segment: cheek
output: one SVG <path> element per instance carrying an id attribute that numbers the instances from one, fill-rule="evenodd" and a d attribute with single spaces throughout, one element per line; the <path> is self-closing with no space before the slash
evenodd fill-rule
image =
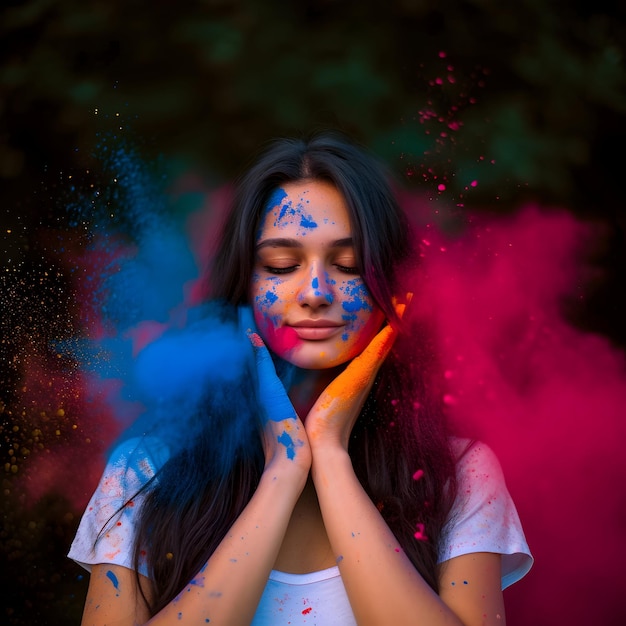
<path id="1" fill-rule="evenodd" d="M 252 288 L 251 292 L 252 298 L 252 303 L 255 319 L 258 323 L 263 319 L 270 319 L 277 314 L 275 311 L 279 302 L 279 296 L 277 292 L 278 285 L 276 281 L 263 281 L 254 274 L 252 281 Z"/>
<path id="2" fill-rule="evenodd" d="M 283 327 L 281 323 L 285 312 L 285 304 L 284 299 L 280 294 L 280 282 L 276 279 L 262 281 L 254 275 L 252 293 L 252 305 L 255 322 L 260 333 L 268 347 L 281 356 L 294 348 L 298 339 L 297 334 L 292 329 Z"/>
<path id="3" fill-rule="evenodd" d="M 373 302 L 365 285 L 361 279 L 353 279 L 342 284 L 339 289 L 342 296 L 342 316 L 349 330 L 358 331 L 365 325 L 372 315 L 374 309 Z"/>
<path id="4" fill-rule="evenodd" d="M 345 332 L 342 336 L 346 348 L 359 352 L 366 347 L 378 331 L 384 320 L 384 314 L 375 306 L 367 288 L 361 279 L 347 281 L 339 288 L 342 295 L 342 316 L 346 324 Z"/>
<path id="5" fill-rule="evenodd" d="M 271 321 L 268 319 L 263 327 L 258 321 L 257 323 L 259 331 L 267 346 L 276 354 L 284 358 L 296 348 L 299 344 L 299 339 L 296 333 L 292 328 L 280 326 L 276 328 Z"/>

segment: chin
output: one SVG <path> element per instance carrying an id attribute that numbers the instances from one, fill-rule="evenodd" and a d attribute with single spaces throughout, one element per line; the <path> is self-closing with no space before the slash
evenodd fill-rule
<path id="1" fill-rule="evenodd" d="M 339 366 L 344 365 L 357 355 L 358 351 L 353 354 L 349 352 L 323 354 L 323 350 L 317 348 L 310 350 L 306 347 L 286 354 L 280 355 L 282 359 L 301 369 L 316 370 L 320 370 L 331 369 Z"/>

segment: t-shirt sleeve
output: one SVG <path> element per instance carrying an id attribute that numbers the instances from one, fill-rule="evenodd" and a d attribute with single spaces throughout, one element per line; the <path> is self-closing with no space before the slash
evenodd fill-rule
<path id="1" fill-rule="evenodd" d="M 474 443 L 459 461 L 457 466 L 458 492 L 449 520 L 444 530 L 443 541 L 439 556 L 439 563 L 457 556 L 478 552 L 490 552 L 502 555 L 502 590 L 521 579 L 530 569 L 534 561 L 526 540 L 516 508 L 506 486 L 504 477 L 499 461 L 491 449 L 483 443 Z"/>
<path id="2" fill-rule="evenodd" d="M 99 483 L 86 508 L 67 556 L 89 571 L 96 564 L 114 564 L 133 569 L 133 560 L 134 528 L 145 494 L 136 495 L 139 489 L 151 479 L 168 458 L 167 448 L 154 438 L 150 440 L 135 438 L 123 442 L 112 451 Z M 140 561 L 139 572 L 147 576 L 146 564 Z"/>

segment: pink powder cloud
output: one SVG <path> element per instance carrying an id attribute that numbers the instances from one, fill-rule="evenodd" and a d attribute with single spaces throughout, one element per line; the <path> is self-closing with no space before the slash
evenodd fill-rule
<path id="1" fill-rule="evenodd" d="M 564 317 L 566 298 L 584 297 L 584 278 L 592 273 L 583 260 L 591 245 L 597 245 L 602 233 L 593 225 L 580 222 L 567 213 L 528 206 L 512 217 L 479 220 L 459 238 L 429 232 L 429 245 L 424 247 L 424 283 L 421 295 L 434 309 L 440 326 L 441 344 L 448 385 L 448 409 L 459 430 L 478 436 L 492 446 L 500 459 L 537 563 L 528 576 L 505 593 L 509 625 L 619 623 L 624 614 L 623 604 L 609 592 L 619 577 L 620 555 L 626 554 L 625 514 L 626 494 L 621 484 L 626 475 L 626 455 L 622 452 L 626 434 L 626 371 L 624 354 L 604 337 L 577 329 Z"/>

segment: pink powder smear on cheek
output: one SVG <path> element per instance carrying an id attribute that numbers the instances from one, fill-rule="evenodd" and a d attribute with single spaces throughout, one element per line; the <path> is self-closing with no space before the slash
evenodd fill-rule
<path id="1" fill-rule="evenodd" d="M 615 605 L 600 606 L 587 598 L 603 597 L 619 576 L 620 561 L 614 555 L 626 553 L 626 537 L 621 527 L 625 502 L 616 482 L 626 474 L 623 444 L 626 439 L 626 358 L 605 337 L 578 329 L 566 318 L 564 304 L 584 297 L 591 270 L 584 261 L 592 243 L 596 246 L 602 235 L 593 225 L 578 221 L 567 212 L 528 207 L 507 218 L 478 220 L 461 238 L 446 237 L 431 227 L 424 253 L 418 305 L 431 311 L 439 325 L 440 349 L 446 374 L 446 407 L 458 433 L 479 437 L 494 449 L 503 467 L 507 485 L 515 501 L 536 563 L 528 576 L 505 593 L 511 626 L 537 622 L 538 611 L 543 623 L 612 623 L 618 609 Z M 581 524 L 592 524 L 593 550 L 572 550 L 581 541 Z M 585 580 L 586 594 L 570 593 Z"/>
<path id="2" fill-rule="evenodd" d="M 295 330 L 289 327 L 282 327 L 276 328 L 269 322 L 263 326 L 263 334 L 265 335 L 266 343 L 280 356 L 292 351 L 300 342 L 299 338 Z"/>

